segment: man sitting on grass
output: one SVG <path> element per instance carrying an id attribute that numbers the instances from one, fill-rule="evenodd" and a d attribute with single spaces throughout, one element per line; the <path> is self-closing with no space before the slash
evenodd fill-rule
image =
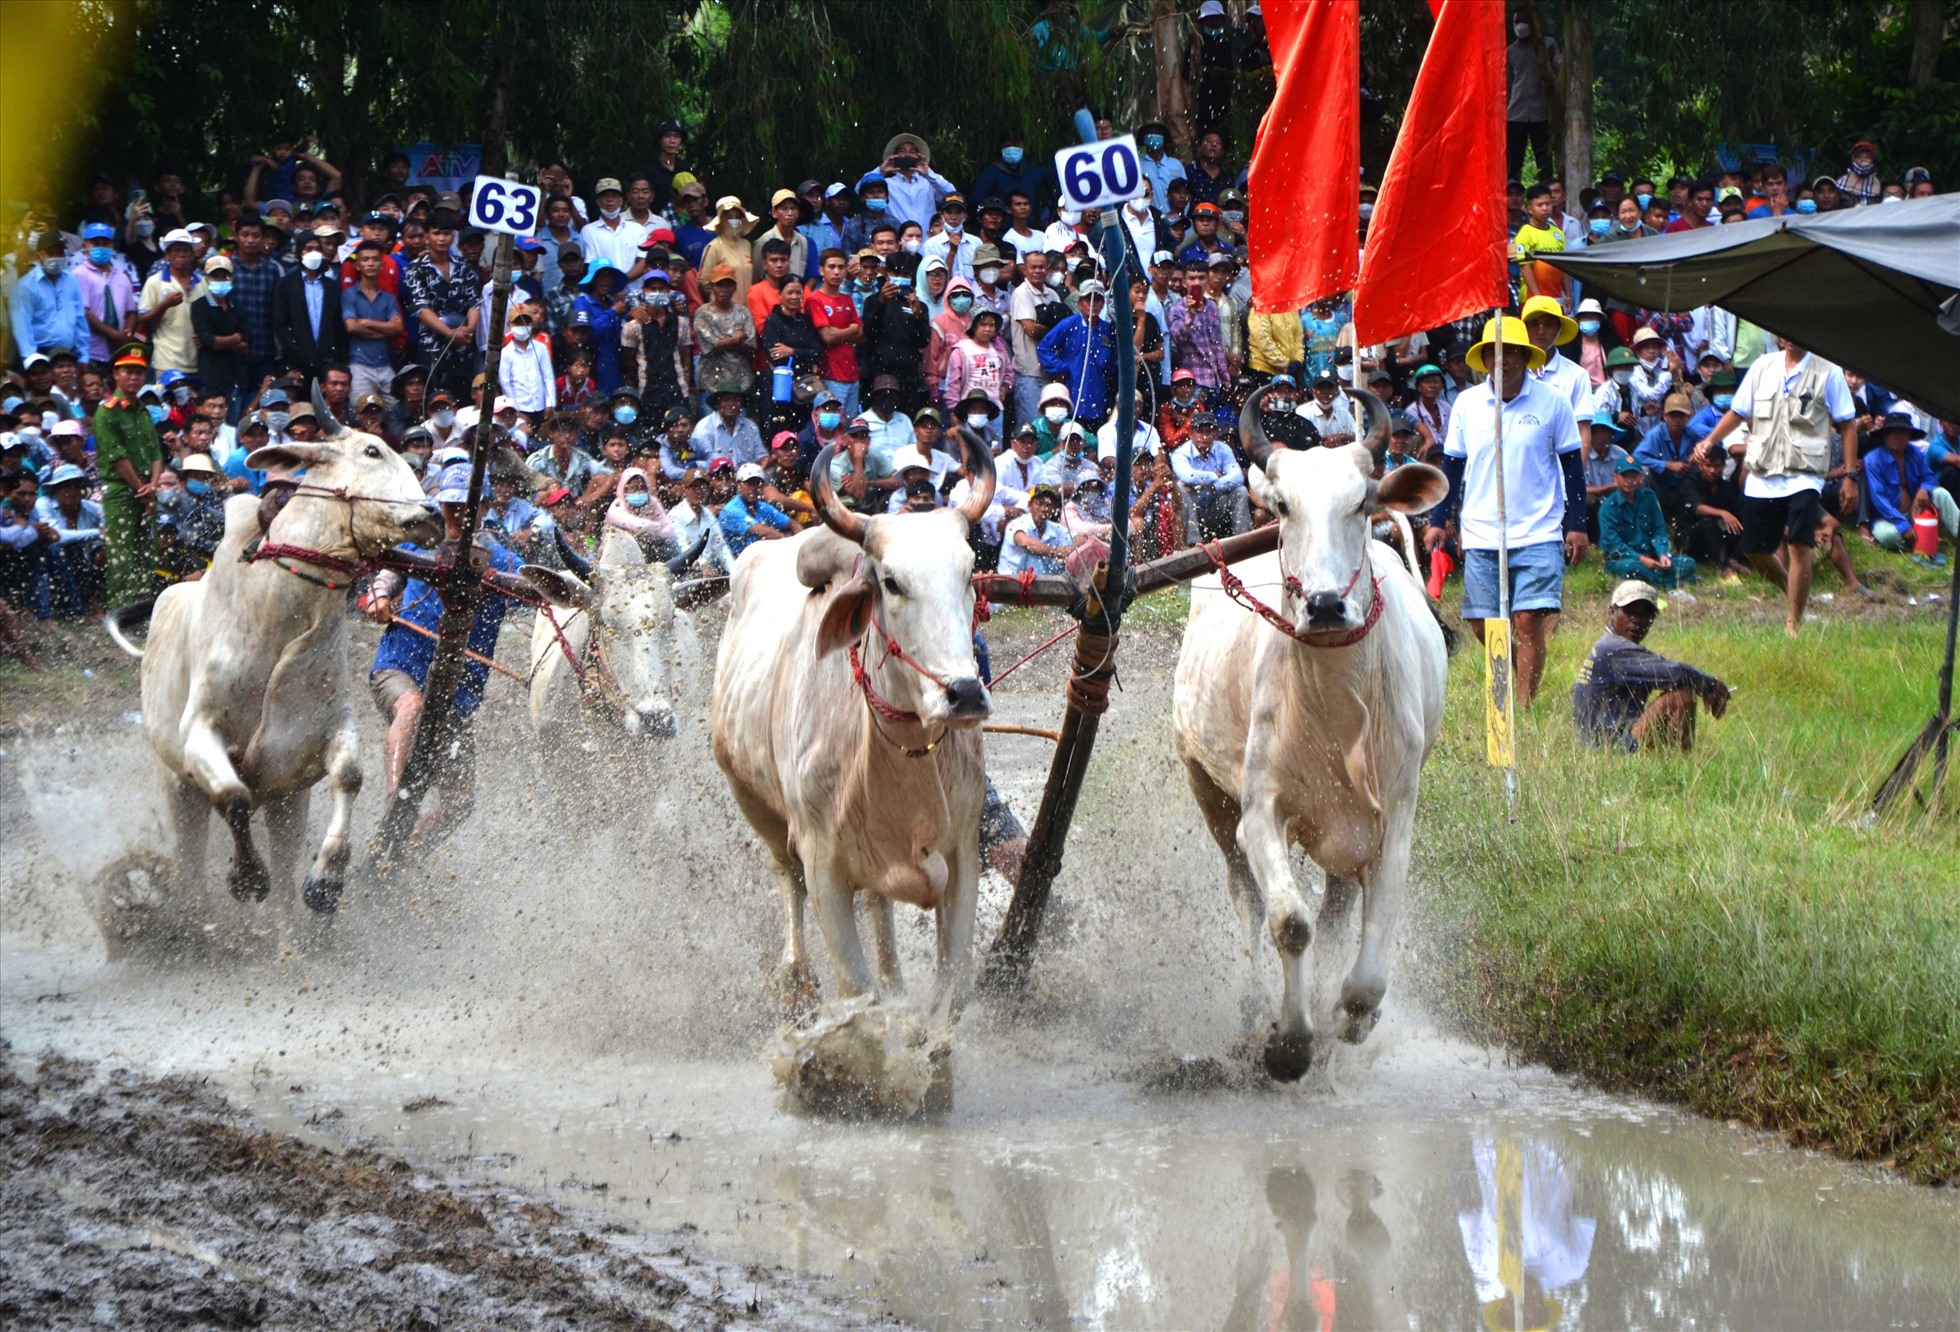
<path id="1" fill-rule="evenodd" d="M 1666 747 L 1688 752 L 1692 748 L 1698 699 L 1719 719 L 1724 715 L 1731 693 L 1722 681 L 1684 664 L 1673 662 L 1641 646 L 1657 617 L 1659 593 L 1652 584 L 1632 578 L 1619 584 L 1611 597 L 1606 632 L 1595 643 L 1579 671 L 1573 690 L 1573 720 L 1583 742 L 1595 747 L 1613 746 L 1631 752 L 1643 748 Z"/>
<path id="2" fill-rule="evenodd" d="M 1639 462 L 1625 456 L 1615 466 L 1616 488 L 1601 504 L 1597 518 L 1606 571 L 1614 577 L 1648 580 L 1674 588 L 1696 579 L 1696 562 L 1689 556 L 1672 554 L 1667 525 L 1655 492 L 1645 484 L 1645 470 Z"/>

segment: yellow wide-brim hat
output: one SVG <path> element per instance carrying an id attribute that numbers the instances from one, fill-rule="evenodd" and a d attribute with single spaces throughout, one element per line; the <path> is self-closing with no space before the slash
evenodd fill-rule
<path id="1" fill-rule="evenodd" d="M 1528 352 L 1528 367 L 1534 370 L 1543 367 L 1546 352 L 1531 343 L 1522 319 L 1513 315 L 1503 318 L 1503 341 L 1505 345 L 1516 346 Z M 1497 344 L 1498 319 L 1487 320 L 1480 340 L 1468 350 L 1465 359 L 1471 367 L 1481 373 L 1489 373 L 1487 349 Z"/>
<path id="2" fill-rule="evenodd" d="M 1576 322 L 1566 314 L 1561 304 L 1556 298 L 1540 295 L 1530 297 L 1521 309 L 1520 318 L 1526 320 L 1538 315 L 1548 315 L 1556 317 L 1561 325 L 1554 345 L 1563 345 L 1575 339 L 1578 330 Z"/>

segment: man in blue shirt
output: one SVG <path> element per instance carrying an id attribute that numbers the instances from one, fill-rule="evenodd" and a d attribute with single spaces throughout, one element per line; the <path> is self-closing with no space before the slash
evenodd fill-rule
<path id="1" fill-rule="evenodd" d="M 369 616 L 388 626 L 379 643 L 369 679 L 370 689 L 389 727 L 385 745 L 388 799 L 394 799 L 422 716 L 424 688 L 437 645 L 433 639 L 403 626 L 410 623 L 432 634 L 438 630 L 444 606 L 438 589 L 423 580 L 386 569 L 376 576 L 367 604 Z M 439 841 L 468 818 L 474 802 L 475 748 L 470 720 L 482 703 L 489 667 L 481 660 L 466 660 L 451 716 L 456 750 L 438 783 L 436 805 L 416 824 L 415 837 Z M 469 463 L 455 463 L 443 471 L 434 498 L 444 513 L 449 545 L 463 541 L 462 518 L 467 501 L 471 471 Z M 493 592 L 486 594 L 466 642 L 469 651 L 491 659 L 510 600 Z M 480 531 L 475 537 L 475 561 L 514 575 L 522 562 L 510 551 Z M 422 554 L 418 547 L 405 545 L 403 549 Z"/>
<path id="2" fill-rule="evenodd" d="M 67 268 L 64 243 L 59 231 L 50 227 L 40 238 L 35 266 L 17 282 L 9 302 L 16 355 L 23 361 L 32 354 L 68 350 L 80 358 L 90 355 L 91 335 L 79 280 Z"/>
<path id="3" fill-rule="evenodd" d="M 814 220 L 799 227 L 798 232 L 808 240 L 806 272 L 802 276 L 809 278 L 820 277 L 820 255 L 827 249 L 843 249 L 845 232 L 853 196 L 850 187 L 841 182 L 833 182 L 823 192 L 821 211 Z"/>
<path id="4" fill-rule="evenodd" d="M 1924 506 L 1936 510 L 1943 535 L 1960 540 L 1960 511 L 1951 495 L 1939 487 L 1926 449 L 1916 442 L 1926 435 L 1904 411 L 1887 414 L 1877 432 L 1878 445 L 1864 456 L 1864 471 L 1872 517 L 1871 536 L 1882 548 L 1898 551 L 1912 544 L 1914 514 Z"/>
<path id="5" fill-rule="evenodd" d="M 787 513 L 760 498 L 766 475 L 762 467 L 753 461 L 742 465 L 737 472 L 737 493 L 722 508 L 719 519 L 728 550 L 737 556 L 757 539 L 783 539 L 795 529 Z"/>
<path id="6" fill-rule="evenodd" d="M 1114 359 L 1113 335 L 1101 316 L 1106 302 L 1103 284 L 1092 279 L 1081 284 L 1076 297 L 1078 312 L 1061 320 L 1043 336 L 1036 353 L 1044 374 L 1063 377 L 1069 389 L 1074 415 L 1087 428 L 1098 427 L 1111 410 L 1110 382 Z"/>

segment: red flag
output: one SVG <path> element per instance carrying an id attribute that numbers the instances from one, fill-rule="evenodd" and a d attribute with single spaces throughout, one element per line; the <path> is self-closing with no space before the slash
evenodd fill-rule
<path id="1" fill-rule="evenodd" d="M 1319 298 L 1351 289 L 1358 273 L 1360 148 L 1358 126 L 1360 78 L 1359 0 L 1269 0 L 1263 9 L 1276 80 L 1276 92 L 1261 125 L 1251 162 L 1248 185 L 1248 229 L 1255 309 L 1264 312 L 1301 309 Z"/>
<path id="2" fill-rule="evenodd" d="M 1504 171 L 1505 60 L 1503 26 L 1506 8 L 1489 0 L 1430 0 L 1438 15 L 1374 209 L 1353 313 L 1358 336 L 1371 343 L 1443 324 L 1466 314 L 1504 304 L 1507 300 Z"/>

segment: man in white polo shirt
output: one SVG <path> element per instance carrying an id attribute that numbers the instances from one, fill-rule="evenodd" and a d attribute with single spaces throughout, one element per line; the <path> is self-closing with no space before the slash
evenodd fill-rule
<path id="1" fill-rule="evenodd" d="M 1430 528 L 1424 539 L 1433 551 L 1451 536 L 1459 538 L 1464 560 L 1464 600 L 1461 614 L 1482 641 L 1485 621 L 1500 613 L 1498 550 L 1501 531 L 1507 539 L 1516 702 L 1527 706 L 1539 687 L 1550 629 L 1561 607 L 1564 567 L 1582 557 L 1587 541 L 1582 443 L 1571 405 L 1561 393 L 1527 373 L 1543 364 L 1544 352 L 1531 342 L 1521 319 L 1505 318 L 1499 346 L 1496 319 L 1486 323 L 1482 339 L 1469 350 L 1470 366 L 1489 374 L 1493 355 L 1502 357 L 1505 523 L 1500 529 L 1497 499 L 1495 385 L 1490 381 L 1465 389 L 1453 408 L 1445 436 L 1443 468 L 1451 483 L 1446 520 Z"/>
<path id="2" fill-rule="evenodd" d="M 1747 463 L 1742 512 L 1744 552 L 1759 573 L 1785 590 L 1787 635 L 1798 635 L 1810 588 L 1816 539 L 1825 518 L 1822 493 L 1831 462 L 1831 435 L 1836 433 L 1844 460 L 1857 459 L 1857 408 L 1841 369 L 1787 339 L 1777 338 L 1781 355 L 1764 355 L 1752 363 L 1719 421 L 1696 449 L 1711 452 L 1747 421 L 1748 439 L 1728 449 Z M 1786 565 L 1779 568 L 1777 551 L 1786 547 Z"/>

